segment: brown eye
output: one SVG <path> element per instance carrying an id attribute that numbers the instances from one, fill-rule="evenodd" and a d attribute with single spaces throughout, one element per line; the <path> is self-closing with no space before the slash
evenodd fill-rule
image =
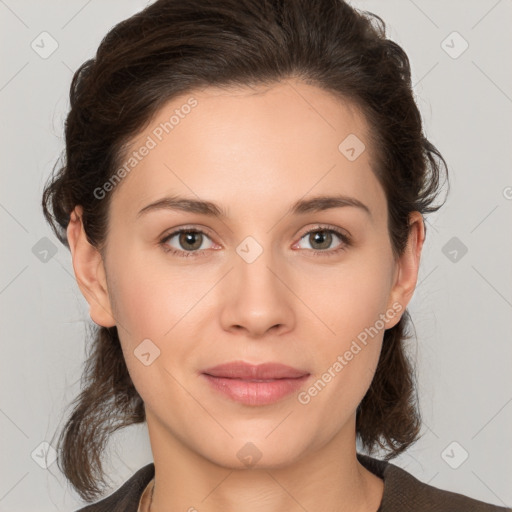
<path id="1" fill-rule="evenodd" d="M 191 229 L 181 229 L 173 232 L 163 238 L 160 242 L 166 252 L 170 252 L 180 256 L 192 256 L 200 254 L 205 250 L 212 247 L 204 247 L 204 242 L 209 239 L 208 235 L 201 230 Z"/>
<path id="2" fill-rule="evenodd" d="M 307 232 L 301 237 L 301 241 L 306 240 L 310 245 L 310 247 L 299 247 L 301 248 L 310 249 L 313 251 L 320 253 L 332 253 L 344 248 L 350 243 L 348 236 L 332 228 L 316 228 Z M 338 244 L 338 248 L 332 246 L 336 241 L 336 237 L 340 241 Z"/>

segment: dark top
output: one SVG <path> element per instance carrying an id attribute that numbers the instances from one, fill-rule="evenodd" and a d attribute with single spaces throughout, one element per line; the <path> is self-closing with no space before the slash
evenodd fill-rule
<path id="1" fill-rule="evenodd" d="M 389 462 L 377 459 L 358 453 L 357 458 L 361 464 L 384 481 L 384 490 L 382 500 L 377 512 L 512 512 L 512 508 L 507 508 L 489 504 L 450 491 L 442 490 L 422 482 L 401 468 Z M 139 501 L 144 490 L 154 475 L 154 463 L 150 463 L 140 469 L 115 492 L 97 503 L 85 507 L 75 512 L 137 512 Z"/>

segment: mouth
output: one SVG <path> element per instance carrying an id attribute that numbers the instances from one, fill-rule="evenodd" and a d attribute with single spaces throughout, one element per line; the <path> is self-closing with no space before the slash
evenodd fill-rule
<path id="1" fill-rule="evenodd" d="M 212 389 L 232 400 L 247 405 L 265 405 L 277 402 L 300 388 L 309 377 L 311 373 L 278 363 L 266 363 L 258 365 L 252 365 L 239 360 L 229 363 L 220 365 L 204 370 L 201 375 L 206 379 Z"/>
<path id="2" fill-rule="evenodd" d="M 249 380 L 263 380 L 288 379 L 299 378 L 310 373 L 293 367 L 278 363 L 272 363 L 272 362 L 255 365 L 241 361 L 233 361 L 222 364 L 206 369 L 202 373 L 215 377 Z"/>

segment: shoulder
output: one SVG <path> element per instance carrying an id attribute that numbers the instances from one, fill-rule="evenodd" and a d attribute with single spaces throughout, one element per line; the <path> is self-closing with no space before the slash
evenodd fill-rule
<path id="1" fill-rule="evenodd" d="M 483 502 L 458 493 L 440 489 L 422 482 L 401 468 L 386 461 L 376 459 L 357 453 L 358 461 L 375 474 L 384 480 L 384 492 L 379 512 L 493 512 L 512 512 L 511 508 L 502 507 Z"/>
<path id="2" fill-rule="evenodd" d="M 140 469 L 118 489 L 112 494 L 98 502 L 87 506 L 76 511 L 77 512 L 137 512 L 140 498 L 145 488 L 153 477 L 155 472 L 154 463 L 150 463 Z"/>

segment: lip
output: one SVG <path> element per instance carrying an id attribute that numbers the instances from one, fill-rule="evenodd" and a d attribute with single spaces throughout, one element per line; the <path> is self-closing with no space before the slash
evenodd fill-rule
<path id="1" fill-rule="evenodd" d="M 239 360 L 206 369 L 202 372 L 202 376 L 206 379 L 213 389 L 233 400 L 248 405 L 267 405 L 278 401 L 300 388 L 309 377 L 309 373 L 289 366 L 277 363 L 266 363 L 258 365 L 252 365 Z"/>
<path id="2" fill-rule="evenodd" d="M 255 365 L 250 364 L 243 361 L 234 361 L 228 363 L 222 364 L 206 369 L 202 373 L 210 375 L 214 377 L 220 377 L 236 379 L 252 380 L 282 379 L 287 378 L 289 379 L 301 377 L 309 373 L 280 363 L 266 363 Z"/>

